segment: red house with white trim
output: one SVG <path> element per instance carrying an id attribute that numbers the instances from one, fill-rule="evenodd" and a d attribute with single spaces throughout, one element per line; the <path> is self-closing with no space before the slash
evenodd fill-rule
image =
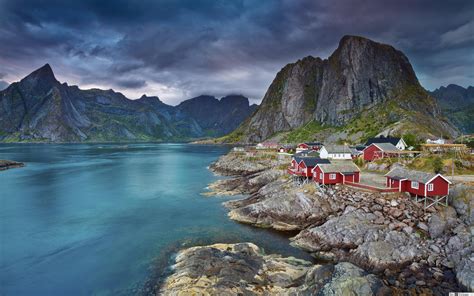
<path id="1" fill-rule="evenodd" d="M 310 150 L 319 151 L 323 145 L 322 143 L 318 142 L 309 142 L 305 143 L 301 143 L 297 145 L 297 151 L 308 150 Z"/>
<path id="2" fill-rule="evenodd" d="M 378 159 L 390 157 L 397 157 L 397 153 L 399 150 L 397 147 L 390 143 L 372 143 L 363 150 L 363 157 L 365 161 L 372 161 Z"/>
<path id="3" fill-rule="evenodd" d="M 317 183 L 326 185 L 331 184 L 343 184 L 347 182 L 356 183 L 360 182 L 360 169 L 351 161 L 334 161 L 328 164 L 318 164 L 313 170 L 313 181 Z"/>
<path id="4" fill-rule="evenodd" d="M 449 185 L 452 184 L 447 178 L 440 174 L 428 173 L 410 170 L 400 167 L 398 167 L 393 169 L 385 175 L 386 177 L 386 186 L 390 188 L 398 188 L 400 192 L 409 192 L 411 195 L 427 197 L 440 196 L 447 196 L 449 193 Z"/>
<path id="5" fill-rule="evenodd" d="M 290 167 L 288 169 L 288 173 L 292 175 L 300 176 L 310 178 L 313 176 L 312 173 L 313 168 L 318 164 L 323 163 L 329 163 L 328 159 L 323 159 L 315 157 L 294 157 L 292 160 Z"/>

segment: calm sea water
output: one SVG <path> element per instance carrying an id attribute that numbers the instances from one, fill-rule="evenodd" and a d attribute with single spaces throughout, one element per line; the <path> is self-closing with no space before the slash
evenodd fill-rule
<path id="1" fill-rule="evenodd" d="M 206 167 L 221 155 L 227 152 L 229 148 L 218 146 L 200 146 L 181 144 L 133 144 L 123 145 L 101 144 L 50 145 L 44 144 L 0 145 L 0 158 L 26 162 L 26 167 L 0 172 L 0 295 L 91 295 L 132 294 L 134 288 L 139 287 L 156 271 L 160 272 L 179 248 L 208 243 L 250 241 L 264 247 L 267 253 L 278 253 L 308 259 L 307 254 L 289 246 L 286 236 L 273 232 L 242 225 L 229 220 L 226 215 L 227 211 L 220 203 L 231 198 L 203 197 L 200 193 L 204 191 L 207 184 L 217 179 Z"/>

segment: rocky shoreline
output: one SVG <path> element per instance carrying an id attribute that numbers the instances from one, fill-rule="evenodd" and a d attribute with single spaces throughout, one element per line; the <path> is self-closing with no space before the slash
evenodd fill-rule
<path id="1" fill-rule="evenodd" d="M 284 231 L 301 231 L 291 239 L 291 244 L 309 252 L 315 257 L 333 262 L 327 268 L 335 268 L 344 262 L 376 278 L 385 287 L 384 291 L 397 291 L 402 293 L 443 295 L 453 291 L 472 291 L 474 287 L 474 254 L 473 244 L 474 226 L 474 191 L 472 186 L 459 184 L 452 189 L 449 207 L 430 208 L 427 212 L 407 195 L 398 193 L 384 194 L 358 191 L 341 186 L 318 191 L 312 183 L 301 187 L 295 187 L 286 175 L 284 167 L 288 160 L 260 159 L 231 152 L 210 166 L 211 170 L 218 174 L 232 177 L 211 185 L 212 195 L 249 194 L 247 198 L 223 203 L 230 210 L 229 217 L 238 222 Z M 303 294 L 308 285 L 299 281 L 296 290 L 281 290 L 283 294 Z M 320 286 L 314 293 L 324 291 Z M 258 284 L 250 289 L 254 293 Z M 306 276 L 311 273 L 307 268 Z M 175 272 L 172 277 L 179 276 Z M 227 271 L 232 274 L 232 268 Z M 371 294 L 376 294 L 372 288 Z M 170 290 L 165 286 L 164 291 Z"/>
<path id="2" fill-rule="evenodd" d="M 24 163 L 8 160 L 0 160 L 0 171 L 9 169 L 16 168 L 24 167 L 25 165 Z"/>

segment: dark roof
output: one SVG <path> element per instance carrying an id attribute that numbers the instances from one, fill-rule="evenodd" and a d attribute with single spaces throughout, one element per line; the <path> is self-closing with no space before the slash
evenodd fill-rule
<path id="1" fill-rule="evenodd" d="M 411 170 L 401 167 L 396 167 L 389 172 L 385 175 L 393 179 L 399 180 L 406 179 L 412 181 L 416 181 L 421 183 L 425 183 L 438 175 L 436 174 L 417 171 Z"/>
<path id="2" fill-rule="evenodd" d="M 306 166 L 311 167 L 313 167 L 317 165 L 318 164 L 328 164 L 331 162 L 327 159 L 323 159 L 316 157 L 294 157 L 298 164 L 299 163 L 303 160 Z"/>
<path id="3" fill-rule="evenodd" d="M 368 146 L 374 143 L 390 143 L 394 145 L 398 145 L 397 144 L 400 140 L 400 138 L 392 137 L 380 137 L 376 138 L 369 138 L 367 142 L 366 141 L 366 146 Z"/>

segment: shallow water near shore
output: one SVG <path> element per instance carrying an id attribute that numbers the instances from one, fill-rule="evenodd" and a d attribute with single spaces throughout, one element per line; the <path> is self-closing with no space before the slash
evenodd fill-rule
<path id="1" fill-rule="evenodd" d="M 264 248 L 267 253 L 274 253 L 306 259 L 310 258 L 308 254 L 290 246 L 286 235 L 235 223 L 227 218 L 227 210 L 222 206 L 222 202 L 237 197 L 204 197 L 200 194 L 208 184 L 218 179 L 206 167 L 220 156 L 228 151 L 230 147 L 178 144 L 1 144 L 0 149 L 0 158 L 24 162 L 26 167 L 0 172 L 0 295 L 96 295 L 127 294 L 150 277 L 150 269 L 157 262 L 169 262 L 169 256 L 173 251 L 196 244 L 224 242 L 253 242 Z"/>

